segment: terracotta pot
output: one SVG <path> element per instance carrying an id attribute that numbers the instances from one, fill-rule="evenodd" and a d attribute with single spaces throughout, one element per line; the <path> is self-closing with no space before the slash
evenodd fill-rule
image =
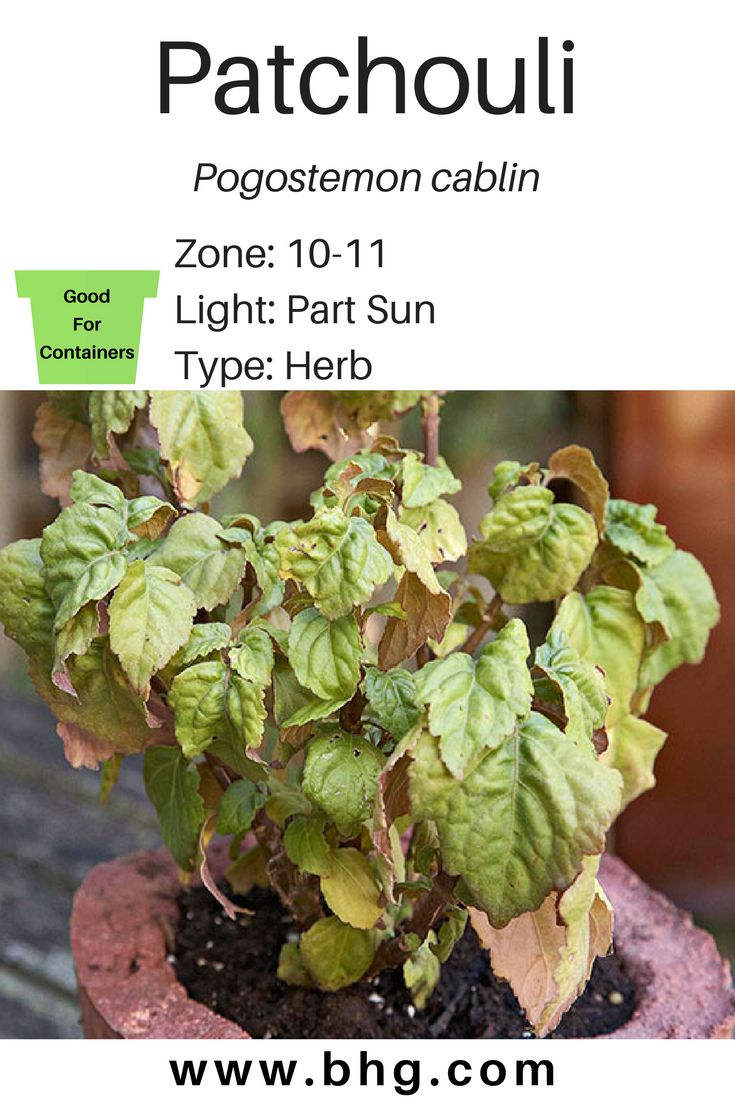
<path id="1" fill-rule="evenodd" d="M 84 1033 L 89 1038 L 246 1039 L 250 1035 L 187 995 L 166 956 L 177 914 L 176 898 L 179 888 L 175 867 L 164 850 L 134 855 L 95 867 L 76 894 L 71 921 L 71 941 L 76 967 Z M 615 943 L 637 988 L 638 1006 L 631 1020 L 608 1038 L 720 1038 L 729 1037 L 735 1025 L 735 1000 L 729 966 L 720 956 L 711 936 L 693 925 L 692 920 L 661 895 L 649 889 L 621 860 L 605 855 L 600 877 L 616 911 Z"/>

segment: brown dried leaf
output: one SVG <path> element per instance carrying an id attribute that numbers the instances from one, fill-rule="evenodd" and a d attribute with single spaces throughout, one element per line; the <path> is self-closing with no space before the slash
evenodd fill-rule
<path id="1" fill-rule="evenodd" d="M 224 910 L 228 918 L 235 921 L 237 914 L 254 914 L 250 910 L 237 905 L 222 892 L 217 885 L 208 864 L 207 855 L 207 848 L 216 823 L 216 814 L 207 819 L 202 829 L 199 842 L 200 858 L 199 873 L 202 883 Z"/>
<path id="2" fill-rule="evenodd" d="M 415 574 L 407 570 L 400 581 L 395 598 L 406 614 L 406 620 L 389 617 L 379 645 L 378 662 L 380 669 L 385 670 L 401 664 L 406 659 L 411 657 L 429 638 L 440 642 L 451 619 L 451 598 L 443 591 L 432 593 Z"/>
<path id="3" fill-rule="evenodd" d="M 66 759 L 74 768 L 86 768 L 98 771 L 100 763 L 113 759 L 116 752 L 114 746 L 100 740 L 75 724 L 59 722 L 56 727 L 57 733 L 62 740 Z"/>
<path id="4" fill-rule="evenodd" d="M 481 943 L 491 953 L 491 966 L 495 975 L 510 984 L 531 1025 L 540 1037 L 552 1031 L 587 984 L 596 957 L 608 953 L 612 939 L 612 911 L 605 895 L 596 880 L 599 858 L 588 858 L 578 879 L 563 893 L 552 892 L 535 912 L 525 913 L 513 919 L 502 930 L 492 927 L 485 912 L 469 907 L 471 922 Z"/>
<path id="5" fill-rule="evenodd" d="M 281 411 L 288 436 L 295 451 L 300 452 L 313 448 L 322 451 L 332 460 L 341 459 L 366 446 L 370 439 L 368 433 L 352 428 L 348 431 L 344 429 L 341 402 L 329 391 L 291 391 L 281 401 Z"/>
<path id="6" fill-rule="evenodd" d="M 69 493 L 73 471 L 83 469 L 91 456 L 92 448 L 91 432 L 87 426 L 67 417 L 51 402 L 47 400 L 38 407 L 32 438 L 39 447 L 40 459 L 40 478 L 42 491 L 49 496 L 57 498 L 62 506 L 70 505 Z"/>
<path id="7" fill-rule="evenodd" d="M 549 460 L 549 479 L 562 478 L 572 482 L 585 494 L 599 533 L 604 527 L 606 506 L 609 496 L 609 486 L 589 449 L 576 445 L 570 445 L 556 451 Z"/>

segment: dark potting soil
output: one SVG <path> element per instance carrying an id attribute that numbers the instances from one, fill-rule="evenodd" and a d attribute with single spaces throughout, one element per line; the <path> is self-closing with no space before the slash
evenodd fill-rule
<path id="1" fill-rule="evenodd" d="M 424 1011 L 414 1009 L 399 968 L 335 993 L 286 986 L 276 975 L 281 946 L 291 930 L 290 919 L 273 894 L 255 887 L 240 903 L 255 912 L 252 916 L 239 915 L 235 922 L 226 918 L 214 898 L 202 887 L 182 892 L 175 950 L 175 971 L 190 996 L 236 1023 L 254 1037 L 321 1039 L 438 1038 L 531 1038 L 522 1011 L 509 986 L 494 977 L 470 925 L 441 972 L 439 982 Z M 635 1008 L 635 990 L 616 954 L 597 960 L 587 989 L 562 1020 L 553 1038 L 590 1037 L 615 1031 L 629 1020 Z"/>

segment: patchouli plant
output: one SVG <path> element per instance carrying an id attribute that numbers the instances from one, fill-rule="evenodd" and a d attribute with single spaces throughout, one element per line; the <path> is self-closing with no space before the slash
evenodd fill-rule
<path id="1" fill-rule="evenodd" d="M 596 957 L 610 950 L 614 917 L 596 875 L 607 832 L 623 807 L 653 784 L 653 763 L 666 735 L 643 718 L 655 686 L 682 662 L 699 663 L 719 610 L 709 578 L 694 556 L 676 548 L 651 506 L 609 499 L 607 483 L 588 450 L 572 445 L 554 453 L 546 466 L 503 461 L 493 471 L 487 512 L 470 547 L 452 498 L 461 485 L 438 452 L 440 397 L 420 392 L 290 393 L 282 406 L 294 448 L 319 447 L 334 459 L 302 522 L 262 524 L 248 512 L 214 519 L 207 501 L 240 472 L 251 450 L 240 393 L 125 392 L 56 395 L 40 407 L 36 430 L 44 490 L 58 497 L 64 508 L 39 539 L 18 541 L 0 552 L 0 614 L 7 633 L 26 651 L 34 684 L 55 715 L 67 756 L 74 766 L 103 767 L 103 791 L 109 791 L 124 756 L 143 753 L 145 784 L 173 859 L 185 874 L 197 870 L 231 916 L 236 909 L 206 864 L 208 844 L 215 833 L 230 839 L 229 891 L 268 884 L 291 914 L 300 939 L 284 944 L 278 974 L 289 983 L 336 990 L 389 967 L 402 967 L 417 1006 L 424 1006 L 469 917 L 497 974 L 510 982 L 537 1034 L 550 1032 L 584 987 Z M 404 449 L 377 428 L 420 402 L 426 454 Z M 534 654 L 518 608 L 553 601 L 551 627 Z M 553 489 L 571 484 L 581 504 L 559 502 Z M 467 556 L 466 571 L 446 567 Z"/>

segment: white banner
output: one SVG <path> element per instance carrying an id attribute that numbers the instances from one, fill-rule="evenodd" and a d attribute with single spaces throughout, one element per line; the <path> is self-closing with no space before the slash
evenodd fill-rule
<path id="1" fill-rule="evenodd" d="M 195 1091 L 197 1100 L 227 1097 L 226 1092 L 239 1088 L 256 1100 L 303 1102 L 330 1097 L 358 1097 L 367 1101 L 394 1098 L 475 1100 L 488 1097 L 495 1089 L 501 1097 L 514 1094 L 553 1095 L 575 1102 L 595 1098 L 596 1102 L 618 1102 L 622 1097 L 653 1098 L 672 1090 L 679 1097 L 724 1097 L 732 1085 L 733 1043 L 713 1044 L 702 1041 L 620 1041 L 611 1046 L 602 1041 L 525 1042 L 501 1041 L 272 1041 L 232 1042 L 219 1041 L 153 1041 L 120 1047 L 109 1040 L 85 1045 L 83 1050 L 73 1042 L 0 1042 L 6 1097 L 13 1098 L 32 1087 L 35 1096 L 71 1092 L 75 1099 L 118 1102 L 142 1095 L 159 1101 Z"/>
<path id="2" fill-rule="evenodd" d="M 731 50 L 734 8 L 720 0 L 620 0 L 615 5 L 578 0 L 401 4 L 379 0 L 367 6 L 340 2 L 204 5 L 194 0 L 129 0 L 125 5 L 33 0 L 15 6 L 1 73 L 5 167 L 0 183 L 2 387 L 117 384 L 161 388 L 202 387 L 669 388 L 731 386 L 732 375 L 733 168 Z M 110 274 L 130 269 L 161 273 L 155 297 L 146 297 L 137 378 L 124 375 L 128 342 L 118 342 L 109 320 Z M 33 331 L 31 300 L 18 297 L 24 273 L 71 272 L 54 303 L 64 313 L 61 332 Z"/>

